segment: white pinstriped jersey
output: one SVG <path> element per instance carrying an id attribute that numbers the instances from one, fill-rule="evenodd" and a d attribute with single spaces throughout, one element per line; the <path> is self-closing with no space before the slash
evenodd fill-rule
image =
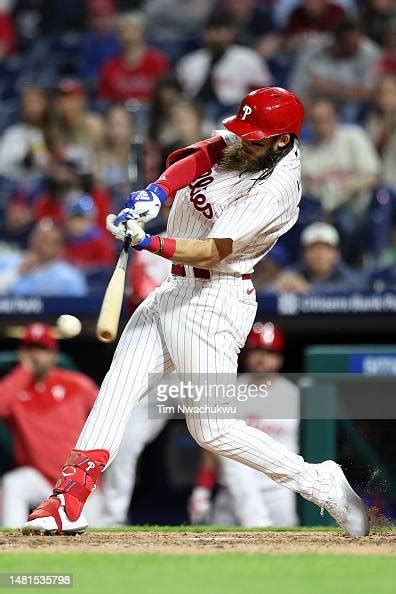
<path id="1" fill-rule="evenodd" d="M 233 252 L 213 268 L 217 271 L 236 274 L 251 273 L 257 263 L 273 246 L 279 237 L 288 231 L 295 223 L 298 217 L 301 194 L 301 178 L 300 151 L 297 141 L 293 148 L 277 165 L 269 178 L 261 182 L 253 183 L 260 173 L 246 173 L 241 175 L 236 171 L 221 171 L 217 165 L 186 187 L 177 191 L 168 221 L 167 232 L 168 237 L 189 239 L 228 238 L 233 239 Z M 221 132 L 223 136 L 229 144 L 236 136 Z"/>

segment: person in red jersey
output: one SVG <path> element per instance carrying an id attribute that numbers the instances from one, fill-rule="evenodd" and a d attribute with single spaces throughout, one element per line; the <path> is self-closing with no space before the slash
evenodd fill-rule
<path id="1" fill-rule="evenodd" d="M 73 445 L 96 399 L 98 388 L 90 378 L 81 373 L 56 367 L 58 348 L 58 344 L 49 326 L 41 323 L 33 323 L 26 328 L 19 353 L 20 364 L 4 377 L 0 384 L 0 418 L 4 418 L 12 434 L 14 449 L 14 469 L 2 476 L 2 526 L 7 527 L 16 527 L 26 520 L 31 508 L 51 492 L 51 485 L 57 478 L 59 468 L 68 452 Z M 91 511 L 91 517 L 95 517 L 95 510 L 98 506 L 98 496 Z"/>
<path id="2" fill-rule="evenodd" d="M 99 85 L 99 97 L 105 100 L 122 102 L 131 99 L 136 99 L 146 103 L 151 101 L 156 81 L 169 72 L 169 65 L 166 57 L 158 51 L 147 47 L 144 41 L 144 24 L 140 13 L 126 13 L 120 16 L 118 23 L 119 36 L 122 48 L 122 54 L 106 62 L 101 71 Z"/>

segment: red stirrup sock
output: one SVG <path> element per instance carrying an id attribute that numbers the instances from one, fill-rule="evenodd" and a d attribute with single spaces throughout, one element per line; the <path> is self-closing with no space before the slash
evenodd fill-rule
<path id="1" fill-rule="evenodd" d="M 53 495 L 63 494 L 65 501 L 65 512 L 69 519 L 73 521 L 77 520 L 90 493 L 95 489 L 95 485 L 109 458 L 109 452 L 105 450 L 90 450 L 86 451 L 78 450 L 72 450 L 62 470 L 61 476 L 55 485 Z"/>

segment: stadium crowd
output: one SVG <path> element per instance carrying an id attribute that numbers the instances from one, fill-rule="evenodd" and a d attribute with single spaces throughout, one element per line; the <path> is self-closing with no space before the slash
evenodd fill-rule
<path id="1" fill-rule="evenodd" d="M 158 178 L 169 152 L 212 134 L 224 117 L 234 113 L 242 97 L 252 89 L 269 85 L 285 86 L 296 92 L 304 101 L 307 116 L 301 141 L 303 158 L 303 195 L 299 222 L 256 269 L 256 284 L 258 291 L 335 292 L 342 290 L 385 290 L 396 285 L 396 8 L 393 0 L 217 0 L 67 0 L 0 0 L 0 295 L 82 295 L 103 288 L 116 256 L 117 247 L 103 225 L 108 212 L 118 212 L 131 189 L 131 144 L 138 145 L 143 136 L 144 184 Z M 164 216 L 154 223 L 156 232 L 164 230 Z"/>

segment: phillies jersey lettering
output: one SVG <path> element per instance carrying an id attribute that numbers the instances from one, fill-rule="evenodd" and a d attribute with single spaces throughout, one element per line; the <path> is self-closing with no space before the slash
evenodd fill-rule
<path id="1" fill-rule="evenodd" d="M 200 177 L 195 180 L 189 185 L 190 190 L 190 200 L 196 210 L 200 212 L 208 219 L 213 219 L 213 212 L 212 205 L 208 202 L 206 197 L 203 191 L 205 191 L 210 183 L 213 182 L 214 178 L 211 174 L 213 170 L 209 170 Z"/>

